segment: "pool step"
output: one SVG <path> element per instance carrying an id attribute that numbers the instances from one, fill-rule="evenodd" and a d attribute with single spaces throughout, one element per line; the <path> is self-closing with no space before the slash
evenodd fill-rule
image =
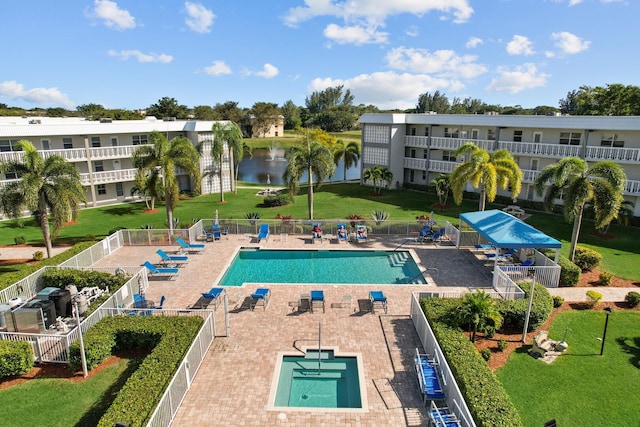
<path id="1" fill-rule="evenodd" d="M 320 355 L 320 359 L 323 360 L 333 360 L 334 358 L 334 352 L 331 350 L 322 350 Z M 318 358 L 318 351 L 317 349 L 315 350 L 307 350 L 304 357 L 306 359 L 313 359 L 317 360 Z"/>
<path id="2" fill-rule="evenodd" d="M 388 257 L 389 262 L 392 267 L 402 267 L 406 264 L 410 257 L 411 256 L 407 253 L 409 252 L 395 252 L 391 253 Z"/>

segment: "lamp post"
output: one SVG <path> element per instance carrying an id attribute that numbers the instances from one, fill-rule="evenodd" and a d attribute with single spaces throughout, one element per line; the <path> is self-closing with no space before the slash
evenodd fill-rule
<path id="1" fill-rule="evenodd" d="M 528 268 L 527 276 L 531 278 L 531 284 L 529 298 L 528 307 L 525 320 L 523 332 L 522 342 L 526 344 L 526 336 L 528 328 L 533 297 L 534 292 L 535 280 L 535 268 Z"/>
<path id="2" fill-rule="evenodd" d="M 74 297 L 73 300 L 75 312 L 75 316 L 78 330 L 79 337 L 80 351 L 81 360 L 83 372 L 83 376 L 86 378 L 88 376 L 88 372 L 86 358 L 82 332 L 81 328 L 77 298 Z"/>
<path id="3" fill-rule="evenodd" d="M 600 353 L 600 357 L 601 355 L 602 357 L 604 348 L 607 330 L 608 324 L 609 316 L 613 311 L 614 310 L 610 307 L 606 307 L 604 310 L 606 314 L 606 317 L 604 329 L 601 346 Z"/>

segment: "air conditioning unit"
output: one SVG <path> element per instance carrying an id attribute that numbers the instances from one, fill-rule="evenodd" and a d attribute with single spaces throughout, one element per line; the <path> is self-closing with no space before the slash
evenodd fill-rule
<path id="1" fill-rule="evenodd" d="M 100 123 L 112 123 L 112 119 L 110 118 L 101 118 L 100 121 Z"/>

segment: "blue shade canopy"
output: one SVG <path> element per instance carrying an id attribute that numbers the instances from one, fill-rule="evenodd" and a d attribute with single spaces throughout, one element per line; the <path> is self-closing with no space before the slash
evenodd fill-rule
<path id="1" fill-rule="evenodd" d="M 513 216 L 500 210 L 487 210 L 460 214 L 460 219 L 473 228 L 486 240 L 498 248 L 561 248 L 561 243 L 557 240 L 536 229 L 528 224 Z"/>

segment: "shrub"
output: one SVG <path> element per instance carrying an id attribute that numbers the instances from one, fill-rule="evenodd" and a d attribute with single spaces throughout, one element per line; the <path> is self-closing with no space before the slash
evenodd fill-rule
<path id="1" fill-rule="evenodd" d="M 592 308 L 596 307 L 603 297 L 602 293 L 598 292 L 594 290 L 590 290 L 586 292 L 587 299 L 590 306 Z"/>
<path id="2" fill-rule="evenodd" d="M 598 283 L 603 286 L 607 286 L 611 285 L 613 277 L 613 274 L 608 272 L 602 271 L 599 275 L 599 279 Z"/>
<path id="3" fill-rule="evenodd" d="M 597 267 L 602 257 L 599 253 L 592 249 L 584 247 L 578 246 L 577 245 L 573 262 L 583 271 L 590 271 L 594 268 Z"/>
<path id="4" fill-rule="evenodd" d="M 35 251 L 32 256 L 33 260 L 38 261 L 42 261 L 44 258 L 44 253 L 41 251 Z"/>
<path id="5" fill-rule="evenodd" d="M 0 378 L 25 374 L 30 371 L 34 364 L 34 355 L 32 345 L 26 341 L 6 341 L 2 340 L 0 343 Z"/>
<path id="6" fill-rule="evenodd" d="M 25 244 L 26 240 L 24 236 L 15 236 L 14 238 L 14 242 L 16 245 Z"/>
<path id="7" fill-rule="evenodd" d="M 483 348 L 480 353 L 482 357 L 485 361 L 489 361 L 491 358 L 492 354 L 490 349 L 488 348 Z"/>
<path id="8" fill-rule="evenodd" d="M 528 306 L 530 286 L 530 282 L 526 283 L 522 283 L 517 284 L 525 291 L 525 298 L 512 301 L 504 300 L 496 300 L 498 309 L 503 317 L 503 328 L 512 328 L 520 330 L 524 328 L 525 319 Z M 553 299 L 546 287 L 539 283 L 535 283 L 534 292 L 528 327 L 529 331 L 533 330 L 540 326 L 549 316 L 553 307 Z"/>
<path id="9" fill-rule="evenodd" d="M 279 194 L 275 196 L 268 196 L 264 198 L 263 203 L 264 207 L 273 207 L 284 206 L 290 203 L 288 198 L 287 195 L 281 195 Z"/>
<path id="10" fill-rule="evenodd" d="M 504 339 L 500 339 L 498 342 L 497 346 L 498 350 L 502 352 L 503 351 L 508 347 L 508 344 L 506 340 Z"/>
<path id="11" fill-rule="evenodd" d="M 565 300 L 564 299 L 564 298 L 558 295 L 554 296 L 553 297 L 553 306 L 554 308 L 558 308 L 562 306 Z"/>
<path id="12" fill-rule="evenodd" d="M 245 214 L 245 218 L 249 220 L 250 224 L 254 225 L 258 223 L 257 222 L 261 217 L 261 215 L 259 213 L 255 212 L 249 212 Z"/>
<path id="13" fill-rule="evenodd" d="M 122 286 L 129 278 L 125 275 L 117 274 L 115 275 L 107 272 L 69 269 L 49 269 L 42 274 L 41 279 L 44 287 L 55 287 L 63 289 L 68 285 L 74 285 L 79 290 L 85 287 L 92 287 L 96 286 L 102 289 L 108 289 L 112 292 Z"/>
<path id="14" fill-rule="evenodd" d="M 561 268 L 560 279 L 561 285 L 565 287 L 572 287 L 576 286 L 579 282 L 581 273 L 581 269 L 566 257 L 562 255 L 560 255 L 558 260 L 558 264 Z"/>
<path id="15" fill-rule="evenodd" d="M 640 293 L 634 291 L 630 291 L 625 297 L 625 301 L 632 307 L 637 307 L 640 303 Z"/>

